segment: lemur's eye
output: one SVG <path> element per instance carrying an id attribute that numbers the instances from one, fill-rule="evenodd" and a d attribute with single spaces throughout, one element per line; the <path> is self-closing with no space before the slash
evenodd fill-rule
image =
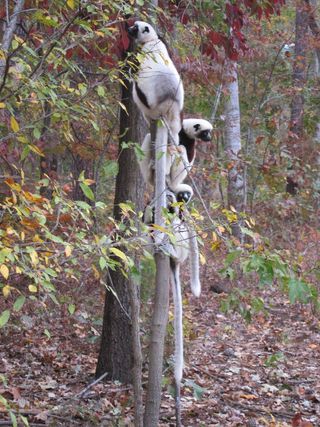
<path id="1" fill-rule="evenodd" d="M 149 33 L 149 27 L 146 26 L 142 32 L 143 33 L 147 33 L 145 32 Z"/>
<path id="2" fill-rule="evenodd" d="M 198 131 L 200 128 L 200 124 L 195 124 L 194 127 L 195 131 Z"/>

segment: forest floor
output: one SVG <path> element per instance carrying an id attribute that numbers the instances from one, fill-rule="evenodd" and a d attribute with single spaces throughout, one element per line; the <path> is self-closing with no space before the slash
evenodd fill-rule
<path id="1" fill-rule="evenodd" d="M 268 307 L 268 312 L 259 312 L 249 324 L 237 313 L 223 314 L 219 308 L 221 301 L 227 295 L 213 293 L 210 289 L 213 281 L 220 282 L 214 271 L 221 267 L 218 252 L 203 282 L 203 293 L 199 299 L 193 298 L 187 289 L 184 310 L 186 342 L 184 380 L 182 394 L 182 418 L 184 426 L 246 426 L 250 427 L 271 426 L 315 427 L 320 426 L 320 328 L 319 315 L 314 314 L 310 305 L 290 304 L 286 296 L 274 286 L 260 288 L 254 283 L 240 283 L 254 295 L 263 297 Z M 0 385 L 0 394 L 6 398 L 17 417 L 21 414 L 28 418 L 30 426 L 132 426 L 132 391 L 130 386 L 109 382 L 99 382 L 79 398 L 78 394 L 93 381 L 97 356 L 104 299 L 102 290 L 92 282 L 88 281 L 80 286 L 68 286 L 69 297 L 76 305 L 76 312 L 71 316 L 64 305 L 60 306 L 52 304 L 25 307 L 14 325 L 1 329 L 0 354 L 0 378 L 5 377 L 5 382 Z M 174 426 L 174 401 L 170 393 L 170 369 L 167 368 L 161 408 L 161 426 Z M 0 426 L 10 425 L 8 413 L 0 401 Z M 166 360 L 170 359 L 171 347 L 170 343 L 166 351 Z M 311 256 L 318 256 L 319 247 Z"/>

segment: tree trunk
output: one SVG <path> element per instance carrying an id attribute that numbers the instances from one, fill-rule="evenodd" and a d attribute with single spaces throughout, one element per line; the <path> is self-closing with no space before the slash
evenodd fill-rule
<path id="1" fill-rule="evenodd" d="M 144 427 L 153 427 L 158 425 L 161 394 L 164 345 L 168 317 L 169 303 L 169 258 L 164 251 L 168 238 L 164 233 L 157 231 L 155 234 L 155 240 L 156 288 L 154 300 L 151 336 L 149 351 L 149 365 L 148 382 L 145 413 L 144 416 Z M 162 210 L 166 205 L 165 179 L 166 163 L 166 155 L 159 156 L 159 152 L 167 153 L 167 146 L 168 132 L 162 132 L 163 140 L 155 137 L 156 132 L 152 126 L 151 131 L 152 141 L 156 140 L 155 151 L 155 198 L 156 202 L 155 211 L 155 224 L 163 226 L 163 219 Z"/>
<path id="2" fill-rule="evenodd" d="M 6 59 L 0 59 L 0 84 L 1 88 L 3 87 L 5 78 L 7 74 L 9 67 L 9 60 L 8 55 L 10 47 L 17 24 L 17 23 L 20 18 L 20 14 L 23 9 L 24 5 L 24 0 L 17 0 L 11 17 L 7 16 L 7 23 L 2 25 L 6 26 L 4 28 L 1 46 L 1 50 L 3 51 L 6 56 Z"/>
<path id="3" fill-rule="evenodd" d="M 227 64 L 227 76 L 228 80 L 226 86 L 228 93 L 225 104 L 225 148 L 227 157 L 229 161 L 228 170 L 228 206 L 235 208 L 238 213 L 244 210 L 244 185 L 242 161 L 240 156 L 241 144 L 240 119 L 239 94 L 237 67 L 236 62 L 228 61 Z M 239 220 L 231 226 L 234 235 L 241 240 L 242 239 L 242 235 L 240 227 L 240 220 Z"/>
<path id="4" fill-rule="evenodd" d="M 96 371 L 97 377 L 108 371 L 108 378 L 126 383 L 132 382 L 133 355 L 132 336 L 133 328 L 137 337 L 139 331 L 136 318 L 134 326 L 130 302 L 129 287 L 137 286 L 133 280 L 125 278 L 120 270 L 110 271 L 108 282 L 116 294 L 117 298 L 110 292 L 106 292 L 101 344 Z M 131 85 L 126 81 L 127 87 L 122 87 L 122 102 L 126 107 L 127 113 L 121 108 L 120 121 L 120 132 L 121 138 L 119 152 L 119 170 L 116 181 L 114 205 L 114 216 L 116 220 L 121 220 L 121 211 L 118 203 L 130 200 L 135 204 L 136 212 L 143 209 L 144 182 L 139 170 L 135 154 L 133 149 L 121 149 L 121 143 L 131 141 L 142 141 L 147 131 L 143 117 L 134 104 L 131 95 Z M 139 318 L 139 307 L 134 310 L 135 317 Z"/>
<path id="5" fill-rule="evenodd" d="M 304 0 L 298 0 L 296 7 L 295 34 L 295 58 L 293 68 L 292 83 L 293 81 L 293 94 L 291 106 L 291 114 L 289 130 L 289 149 L 292 159 L 292 166 L 289 168 L 293 170 L 287 177 L 287 182 L 286 191 L 291 194 L 296 194 L 298 184 L 295 175 L 295 157 L 297 157 L 297 151 L 303 135 L 304 96 L 303 91 L 306 83 L 307 65 L 307 60 L 306 56 L 307 48 L 307 35 L 309 23 L 309 19 L 308 6 Z"/>

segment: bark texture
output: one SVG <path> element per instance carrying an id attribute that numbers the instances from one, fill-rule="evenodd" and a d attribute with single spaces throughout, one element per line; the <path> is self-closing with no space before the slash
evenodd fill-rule
<path id="1" fill-rule="evenodd" d="M 309 15 L 307 6 L 305 1 L 298 1 L 296 8 L 295 33 L 295 58 L 293 68 L 293 73 L 292 78 L 294 94 L 292 99 L 291 108 L 291 117 L 290 124 L 291 140 L 293 151 L 299 139 L 302 135 L 303 131 L 304 96 L 303 91 L 306 82 L 307 60 L 306 56 L 307 48 L 307 35 L 309 23 Z"/>
<path id="2" fill-rule="evenodd" d="M 108 371 L 108 378 L 126 383 L 132 382 L 133 355 L 132 336 L 132 312 L 130 302 L 129 288 L 137 285 L 130 279 L 125 279 L 121 271 L 111 271 L 107 283 L 112 287 L 120 302 L 121 306 L 112 292 L 106 292 L 103 325 L 100 351 L 96 371 L 97 377 Z M 139 170 L 135 154 L 133 149 L 126 149 L 122 150 L 120 145 L 119 158 L 119 171 L 117 176 L 114 205 L 114 216 L 116 220 L 121 220 L 121 212 L 118 204 L 130 200 L 135 204 L 136 210 L 142 210 L 143 202 L 144 182 Z M 131 88 L 127 81 L 127 87 L 122 89 L 122 102 L 126 107 L 128 114 L 121 109 L 120 122 L 120 128 L 121 142 L 136 141 L 141 141 L 147 132 L 144 120 L 134 104 L 131 95 Z M 134 325 L 136 335 L 138 326 Z M 134 314 L 139 318 L 139 313 Z"/>
<path id="3" fill-rule="evenodd" d="M 7 16 L 8 20 L 5 26 L 1 46 L 1 50 L 7 55 L 9 52 L 10 47 L 17 24 L 20 18 L 20 14 L 23 9 L 24 5 L 24 0 L 17 0 L 11 17 Z M 7 73 L 9 66 L 9 59 L 8 57 L 5 59 L 0 59 L 0 84 L 1 84 Z"/>
<path id="4" fill-rule="evenodd" d="M 225 148 L 227 157 L 229 161 L 228 176 L 228 207 L 232 206 L 239 212 L 244 211 L 244 185 L 242 161 L 240 157 L 241 143 L 240 118 L 239 93 L 237 69 L 237 64 L 232 61 L 228 61 L 227 66 L 227 76 L 228 80 L 227 85 L 227 89 L 228 93 L 225 104 Z M 239 238 L 241 238 L 240 224 L 238 222 L 232 226 L 234 235 Z"/>
<path id="5" fill-rule="evenodd" d="M 288 149 L 291 155 L 292 161 L 292 165 L 288 174 L 286 189 L 287 193 L 294 195 L 297 191 L 298 185 L 296 177 L 296 169 L 300 166 L 297 164 L 299 147 L 303 134 L 304 99 L 304 89 L 307 77 L 307 34 L 310 21 L 309 20 L 309 8 L 307 2 L 302 0 L 298 0 L 296 7 L 295 32 L 295 58 L 293 68 L 292 80 L 293 88 L 293 93 L 291 105 L 291 113 L 289 130 Z"/>

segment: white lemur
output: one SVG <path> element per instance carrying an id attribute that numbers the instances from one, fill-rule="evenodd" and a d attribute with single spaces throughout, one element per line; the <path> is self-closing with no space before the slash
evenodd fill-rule
<path id="1" fill-rule="evenodd" d="M 192 293 L 199 298 L 201 291 L 201 286 L 199 278 L 199 255 L 196 235 L 191 225 L 187 222 L 186 213 L 183 205 L 188 203 L 191 199 L 193 195 L 193 190 L 188 184 L 180 184 L 177 194 L 167 190 L 166 192 L 167 208 L 172 217 L 170 224 L 172 229 L 171 231 L 174 237 L 174 242 L 169 250 L 170 254 L 170 280 L 172 288 L 174 304 L 174 320 L 175 342 L 175 352 L 174 375 L 177 386 L 181 383 L 183 367 L 183 332 L 182 309 L 181 283 L 180 280 L 180 265 L 186 261 L 189 255 L 190 264 L 191 286 Z M 154 222 L 153 211 L 153 202 L 145 208 L 144 222 L 150 225 Z M 148 246 L 152 244 L 152 234 L 149 238 Z"/>
<path id="2" fill-rule="evenodd" d="M 159 38 L 153 27 L 148 23 L 140 21 L 136 21 L 133 26 L 128 29 L 129 35 L 134 38 L 140 47 L 140 51 L 137 55 L 137 59 L 139 63 L 138 70 L 133 82 L 133 98 L 138 107 L 142 112 L 147 121 L 153 120 L 157 120 L 161 118 L 165 119 L 175 143 L 178 144 L 179 139 L 178 135 L 181 128 L 181 120 L 180 115 L 183 108 L 184 96 L 183 84 L 181 78 L 172 61 L 165 45 Z M 159 135 L 163 133 L 158 131 Z"/>
<path id="3" fill-rule="evenodd" d="M 213 127 L 207 120 L 191 118 L 189 119 L 184 119 L 182 123 L 182 127 L 179 133 L 179 145 L 176 152 L 168 149 L 166 163 L 166 183 L 169 189 L 175 192 L 177 191 L 177 187 L 184 181 L 194 162 L 196 153 L 196 139 L 204 141 L 210 141 L 212 136 L 211 134 Z M 146 183 L 153 185 L 154 181 L 154 172 L 152 146 L 150 132 L 145 137 L 141 147 L 144 153 L 143 158 L 138 161 L 141 172 Z"/>

